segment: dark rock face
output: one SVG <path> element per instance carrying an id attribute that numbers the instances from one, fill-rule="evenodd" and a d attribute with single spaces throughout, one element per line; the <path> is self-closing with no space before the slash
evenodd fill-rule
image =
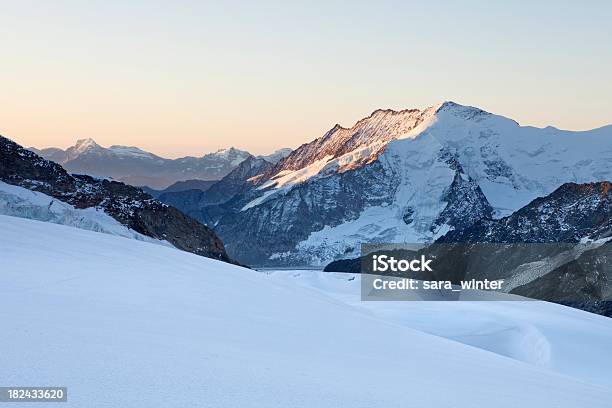
<path id="1" fill-rule="evenodd" d="M 612 185 L 609 181 L 582 184 L 566 183 L 560 187 L 548 196 L 539 198 L 507 217 L 497 220 L 484 220 L 467 229 L 451 231 L 437 242 L 460 242 L 533 243 L 576 242 L 583 238 L 598 239 L 612 236 Z"/>
<path id="2" fill-rule="evenodd" d="M 511 289 L 510 293 L 559 303 L 612 317 L 612 245 L 608 242 L 601 245 L 590 244 L 585 248 L 580 242 L 586 240 L 592 241 L 609 239 L 612 235 L 612 183 L 605 181 L 594 183 L 577 184 L 571 183 L 564 184 L 548 196 L 537 199 L 508 217 L 498 220 L 484 220 L 467 229 L 451 231 L 436 242 L 443 243 L 472 243 L 474 247 L 479 243 L 524 244 L 525 249 L 518 258 L 516 251 L 499 250 L 491 263 L 499 265 L 508 264 L 508 259 L 519 259 L 522 264 L 527 265 L 531 262 L 545 261 L 546 271 L 539 266 L 539 272 L 531 273 L 523 267 L 520 271 L 517 264 L 507 268 L 509 275 L 504 277 L 522 283 Z M 486 273 L 484 268 L 480 273 Z"/>
<path id="3" fill-rule="evenodd" d="M 492 215 L 493 211 L 488 201 L 477 184 L 462 173 L 457 172 L 453 181 L 449 189 L 446 193 L 444 199 L 447 203 L 447 205 L 438 217 L 432 226 L 432 231 L 439 226 L 445 224 L 452 226 L 457 230 L 468 228 L 480 221 L 490 219 Z"/>
<path id="4" fill-rule="evenodd" d="M 402 220 L 407 224 L 411 224 L 414 220 L 413 216 L 414 214 L 414 209 L 411 207 L 406 207 L 404 210 L 402 217 Z"/>
<path id="5" fill-rule="evenodd" d="M 5 182 L 11 184 L 15 184 L 30 188 L 28 185 L 33 187 L 38 186 L 39 190 L 53 188 L 59 193 L 64 193 L 74 190 L 76 186 L 76 180 L 72 177 L 59 165 L 55 163 L 44 159 L 32 152 L 23 148 L 10 140 L 0 136 L 0 179 Z"/>
<path id="6" fill-rule="evenodd" d="M 612 276 L 612 242 L 607 242 L 602 245 L 584 252 L 574 259 L 554 269 L 550 272 L 534 280 L 516 288 L 511 292 L 533 298 L 557 302 L 612 317 Z"/>
<path id="7" fill-rule="evenodd" d="M 493 213 L 493 209 L 477 183 L 466 174 L 456 157 L 444 149 L 440 153 L 441 158 L 445 160 L 449 165 L 451 169 L 455 170 L 455 175 L 453 181 L 444 195 L 443 201 L 447 202 L 446 206 L 440 214 L 432 226 L 432 231 L 441 225 L 446 224 L 453 227 L 456 230 L 462 230 L 468 228 L 481 221 L 491 219 Z"/>
<path id="8" fill-rule="evenodd" d="M 328 226 L 335 226 L 347 220 L 356 219 L 366 206 L 377 206 L 389 203 L 393 198 L 398 181 L 386 173 L 380 162 L 374 162 L 353 171 L 341 173 L 336 176 L 318 179 L 299 184 L 283 194 L 250 208 L 243 208 L 252 197 L 247 193 L 237 197 L 234 202 L 227 203 L 234 208 L 220 219 L 216 229 L 220 237 L 226 237 L 232 241 L 228 248 L 228 252 L 241 261 L 249 264 L 260 265 L 274 255 L 292 251 L 297 243 L 305 239 L 314 231 L 319 231 Z M 272 259 L 278 264 L 297 265 L 305 263 L 298 255 L 294 258 L 292 254 L 283 259 Z M 244 245 L 252 241 L 252 237 L 257 237 L 256 244 Z"/>
<path id="9" fill-rule="evenodd" d="M 140 189 L 118 182 L 81 175 L 70 175 L 60 165 L 42 158 L 32 152 L 5 138 L 0 136 L 0 180 L 46 194 L 79 208 L 98 207 L 124 225 L 144 235 L 161 240 L 166 240 L 179 249 L 223 261 L 230 262 L 222 243 L 212 230 L 174 208 L 154 199 Z"/>
<path id="10" fill-rule="evenodd" d="M 324 272 L 333 272 L 356 273 L 361 273 L 362 262 L 361 258 L 352 258 L 350 259 L 342 259 L 334 261 L 330 263 L 323 268 Z"/>

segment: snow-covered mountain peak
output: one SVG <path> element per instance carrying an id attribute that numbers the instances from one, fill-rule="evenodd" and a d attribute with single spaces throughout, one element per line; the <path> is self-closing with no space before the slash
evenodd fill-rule
<path id="1" fill-rule="evenodd" d="M 291 179 L 291 185 L 305 181 L 315 176 L 326 176 L 336 172 L 340 173 L 372 163 L 395 142 L 423 139 L 416 144 L 411 144 L 401 148 L 393 148 L 394 154 L 404 155 L 415 149 L 421 152 L 421 157 L 435 157 L 440 149 L 457 156 L 467 174 L 479 183 L 489 181 L 498 188 L 508 185 L 515 190 L 528 189 L 542 196 L 550 192 L 550 188 L 574 179 L 558 178 L 558 170 L 546 176 L 551 177 L 550 183 L 527 181 L 528 175 L 521 177 L 510 172 L 520 172 L 521 166 L 531 166 L 534 158 L 550 151 L 549 159 L 556 162 L 567 155 L 567 147 L 558 146 L 559 137 L 581 132 L 564 132 L 551 127 L 544 129 L 520 126 L 515 120 L 493 114 L 476 107 L 463 105 L 450 101 L 445 101 L 422 110 L 410 109 L 397 111 L 389 109 L 378 109 L 349 128 L 336 125 L 321 137 L 301 146 L 268 172 L 262 180 L 266 187 L 282 187 Z M 601 136 L 595 137 L 597 133 L 608 134 L 605 128 L 583 133 L 597 145 L 602 144 Z M 564 143 L 575 144 L 577 140 L 562 139 Z M 586 176 L 575 180 L 589 181 L 593 180 Z M 529 200 L 522 198 L 519 203 L 524 206 Z M 574 158 L 566 157 L 573 163 Z M 529 193 L 529 199 L 535 197 Z M 551 187 L 542 186 L 549 183 Z M 524 183 L 531 185 L 519 186 Z"/>
<path id="2" fill-rule="evenodd" d="M 73 160 L 81 156 L 86 155 L 94 154 L 95 155 L 100 155 L 104 153 L 105 149 L 101 146 L 96 143 L 94 139 L 90 138 L 86 138 L 82 139 L 78 139 L 74 146 L 69 147 L 65 152 L 65 156 L 63 161 L 66 162 Z"/>
<path id="3" fill-rule="evenodd" d="M 173 159 L 164 158 L 134 146 L 116 144 L 109 147 L 100 146 L 92 138 L 88 139 L 80 139 L 72 146 L 64 150 L 56 148 L 47 148 L 43 149 L 29 148 L 34 152 L 45 158 L 60 164 L 70 173 L 83 174 L 99 177 L 111 177 L 135 186 L 146 186 L 158 189 L 163 189 L 176 182 L 195 179 L 202 180 L 220 180 L 251 154 L 233 147 L 205 154 L 199 157 L 189 156 Z M 279 160 L 288 153 L 280 153 L 271 159 Z"/>
<path id="4" fill-rule="evenodd" d="M 374 160 L 389 142 L 396 139 L 413 138 L 442 117 L 449 115 L 463 120 L 491 114 L 478 108 L 463 105 L 450 101 L 446 101 L 421 110 L 412 108 L 400 110 L 386 109 L 377 109 L 368 116 L 357 121 L 353 126 L 349 128 L 336 124 L 322 136 L 309 143 L 302 145 L 291 154 L 278 166 L 274 169 L 276 173 L 271 176 L 284 171 L 300 169 L 329 157 L 336 159 L 351 152 L 353 157 L 350 161 L 352 167 L 359 164 L 366 164 Z M 367 158 L 356 151 L 365 150 L 370 154 Z"/>
<path id="5" fill-rule="evenodd" d="M 94 139 L 90 138 L 84 138 L 82 139 L 78 139 L 76 143 L 73 147 L 74 151 L 80 153 L 93 149 L 102 147 L 96 143 Z"/>
<path id="6" fill-rule="evenodd" d="M 472 106 L 468 105 L 463 105 L 453 101 L 448 100 L 432 106 L 425 110 L 432 110 L 436 112 L 436 113 L 444 111 L 461 112 L 470 112 L 489 113 L 477 107 Z"/>
<path id="7" fill-rule="evenodd" d="M 217 150 L 214 154 L 223 157 L 225 157 L 233 155 L 241 155 L 248 152 L 246 152 L 241 150 L 234 147 L 228 147 L 230 148 L 225 148 Z"/>
<path id="8" fill-rule="evenodd" d="M 239 157 L 244 159 L 251 155 L 249 152 L 241 150 L 237 148 L 233 147 L 226 148 L 220 149 L 215 152 L 207 154 L 203 157 L 210 156 L 214 156 L 220 158 L 225 158 L 223 159 Z"/>
<path id="9" fill-rule="evenodd" d="M 432 109 L 436 112 L 447 110 L 466 110 L 464 109 L 472 110 L 476 110 L 481 111 L 481 109 L 474 107 L 466 105 L 463 105 L 450 100 L 447 100 L 430 107 L 427 109 Z"/>
<path id="10" fill-rule="evenodd" d="M 520 126 L 518 122 L 504 116 L 491 113 L 480 108 L 467 105 L 463 105 L 450 101 L 446 101 L 438 105 L 428 108 L 436 118 L 436 121 L 447 122 L 447 126 L 453 126 L 459 122 L 464 122 L 464 125 L 476 122 L 492 121 L 495 127 L 505 126 L 516 127 Z M 501 122 L 505 122 L 503 126 Z M 552 129 L 556 128 L 550 127 Z"/>
<path id="11" fill-rule="evenodd" d="M 521 126 L 514 120 L 473 107 L 447 101 L 422 110 L 378 110 L 349 128 L 335 126 L 321 137 L 301 146 L 286 158 L 257 178 L 253 189 L 238 206 L 237 218 L 227 218 L 242 226 L 251 220 L 256 220 L 247 232 L 232 230 L 229 224 L 217 227 L 231 249 L 234 240 L 246 239 L 240 234 L 265 231 L 266 236 L 277 237 L 263 252 L 244 254 L 259 263 L 264 256 L 270 261 L 322 264 L 338 256 L 358 251 L 359 244 L 365 242 L 431 242 L 452 229 L 462 229 L 479 220 L 505 217 L 523 207 L 536 198 L 546 196 L 566 182 L 585 183 L 612 179 L 612 171 L 609 164 L 612 159 L 612 127 L 576 132 Z"/>
<path id="12" fill-rule="evenodd" d="M 204 155 L 201 159 L 207 158 L 217 160 L 223 160 L 229 162 L 230 165 L 234 167 L 237 166 L 246 159 L 252 155 L 249 152 L 238 149 L 234 147 L 229 147 L 231 148 L 220 149 L 216 152 Z"/>

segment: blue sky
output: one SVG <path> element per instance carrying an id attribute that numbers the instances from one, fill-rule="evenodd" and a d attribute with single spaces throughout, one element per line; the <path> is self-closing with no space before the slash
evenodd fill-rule
<path id="1" fill-rule="evenodd" d="M 0 3 L 0 42 L 3 52 L 0 132 L 26 145 L 66 147 L 78 138 L 92 137 L 102 144 L 134 144 L 166 156 L 195 155 L 231 145 L 262 153 L 284 146 L 293 147 L 318 137 L 337 122 L 347 127 L 377 108 L 421 108 L 449 99 L 508 116 L 524 124 L 584 130 L 612 123 L 612 46 L 612 2 L 521 1 L 351 2 L 169 2 L 141 1 L 39 2 L 24 1 Z"/>

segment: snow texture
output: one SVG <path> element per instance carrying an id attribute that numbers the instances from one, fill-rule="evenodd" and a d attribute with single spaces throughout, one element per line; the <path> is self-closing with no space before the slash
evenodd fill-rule
<path id="1" fill-rule="evenodd" d="M 0 383 L 15 385 L 63 385 L 68 387 L 68 407 L 161 407 L 173 406 L 256 407 L 506 407 L 607 408 L 612 398 L 610 374 L 612 327 L 609 319 L 554 305 L 532 302 L 441 304 L 430 302 L 360 304 L 357 300 L 358 280 L 332 275 L 297 273 L 265 274 L 150 243 L 21 218 L 0 216 L 0 292 L 0 318 L 3 322 L 0 343 Z"/>

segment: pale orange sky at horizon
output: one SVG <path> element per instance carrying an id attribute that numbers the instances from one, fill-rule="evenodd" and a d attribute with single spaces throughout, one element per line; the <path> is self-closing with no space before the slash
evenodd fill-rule
<path id="1" fill-rule="evenodd" d="M 261 155 L 283 147 L 295 147 L 321 136 L 336 123 L 349 127 L 378 108 L 423 108 L 448 100 L 473 106 L 514 119 L 523 125 L 551 126 L 571 130 L 585 130 L 612 124 L 612 54 L 607 41 L 612 37 L 612 4 L 601 0 L 586 3 L 517 1 L 510 4 L 492 4 L 483 0 L 460 2 L 381 2 L 374 8 L 369 2 L 353 1 L 349 9 L 341 2 L 326 2 L 324 11 L 314 3 L 256 2 L 241 1 L 229 4 L 201 1 L 154 2 L 78 1 L 61 0 L 52 4 L 42 1 L 12 2 L 0 6 L 0 42 L 3 53 L 0 100 L 0 133 L 25 146 L 67 148 L 81 138 L 92 138 L 101 145 L 134 145 L 163 157 L 197 156 L 232 146 Z"/>
<path id="2" fill-rule="evenodd" d="M 12 137 L 7 133 L 0 131 L 0 135 L 6 136 L 27 147 L 45 148 L 50 147 L 57 147 L 65 149 L 74 145 L 78 139 L 92 138 L 102 147 L 108 147 L 112 145 L 118 145 L 135 146 L 162 157 L 173 158 L 188 156 L 199 157 L 218 150 L 233 147 L 255 154 L 267 154 L 281 148 L 289 147 L 294 149 L 300 145 L 311 141 L 321 136 L 337 123 L 331 121 L 327 127 L 321 128 L 319 132 L 313 132 L 311 137 L 303 132 L 304 136 L 303 141 L 297 144 L 282 144 L 283 139 L 279 138 L 278 144 L 274 145 L 275 139 L 270 138 L 265 146 L 256 145 L 253 149 L 253 145 L 219 144 L 214 143 L 223 143 L 221 140 L 217 141 L 213 138 L 207 138 L 211 143 L 202 143 L 200 148 L 172 144 L 162 136 L 159 144 L 146 138 L 130 137 L 122 138 L 114 135 L 93 137 L 90 133 L 70 139 L 62 138 L 63 144 L 51 142 L 45 145 L 23 142 L 19 138 Z M 534 125 L 522 122 L 513 117 L 501 114 L 515 120 L 522 126 L 536 126 L 540 127 L 553 126 L 563 129 L 553 124 L 544 124 Z M 374 110 L 357 117 L 351 123 L 338 123 L 344 127 L 351 127 L 360 119 L 370 115 Z M 612 123 L 578 129 L 564 129 L 577 131 L 591 129 L 612 124 Z M 141 140 L 141 143 L 125 143 L 130 140 Z M 423 109 L 428 106 L 400 108 L 403 109 L 411 108 Z M 35 134 L 34 141 L 41 139 Z M 491 112 L 498 114 L 500 112 Z"/>

